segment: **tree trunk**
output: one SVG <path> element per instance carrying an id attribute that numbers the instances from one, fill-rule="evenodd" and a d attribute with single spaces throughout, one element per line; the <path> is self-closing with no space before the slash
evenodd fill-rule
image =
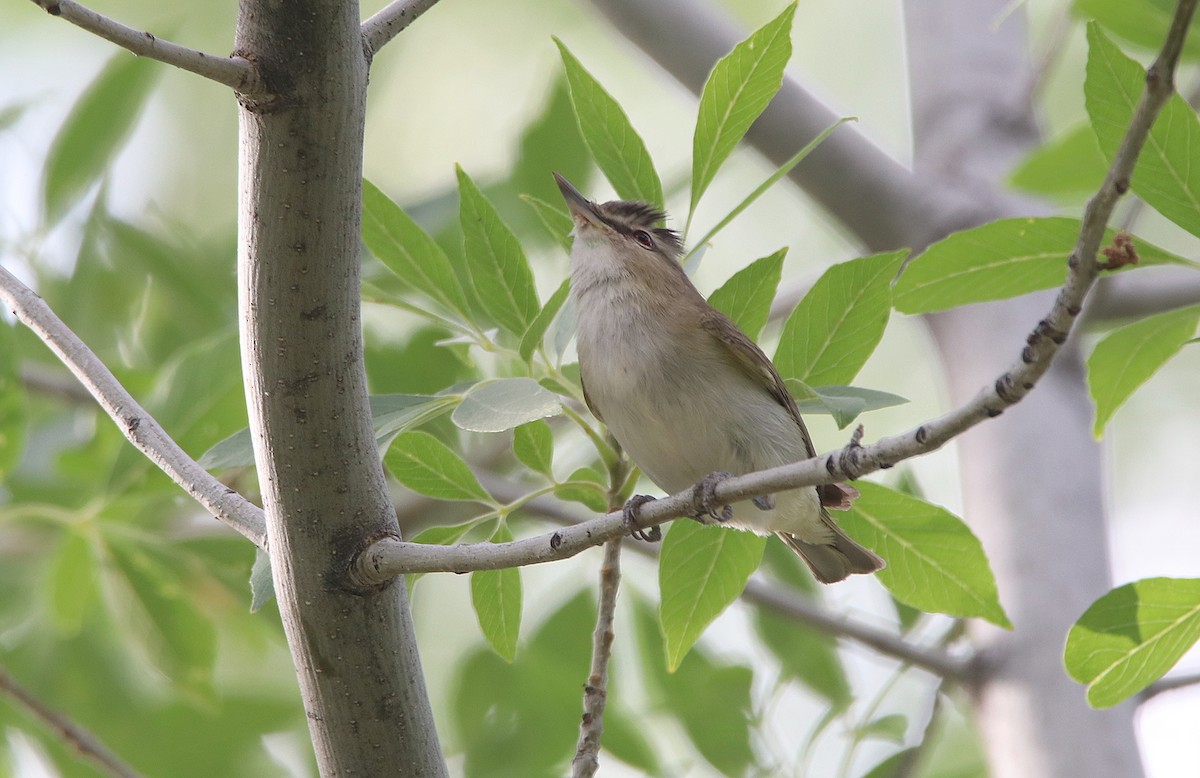
<path id="1" fill-rule="evenodd" d="M 375 446 L 367 400 L 359 311 L 361 168 L 368 63 L 360 34 L 358 3 L 339 0 L 295 0 L 286 4 L 241 0 L 235 51 L 257 63 L 273 96 L 240 109 L 239 302 L 245 383 L 277 598 L 296 669 L 321 775 L 444 776 L 445 772 L 420 665 L 403 581 L 369 592 L 347 590 L 344 567 L 356 550 L 380 536 L 399 534 Z"/>

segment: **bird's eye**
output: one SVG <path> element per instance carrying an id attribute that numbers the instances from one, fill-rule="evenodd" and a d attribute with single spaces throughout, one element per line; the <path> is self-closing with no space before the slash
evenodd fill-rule
<path id="1" fill-rule="evenodd" d="M 648 232 L 644 230 L 639 230 L 634 233 L 633 238 L 644 248 L 649 250 L 654 248 L 654 243 L 652 238 Z"/>

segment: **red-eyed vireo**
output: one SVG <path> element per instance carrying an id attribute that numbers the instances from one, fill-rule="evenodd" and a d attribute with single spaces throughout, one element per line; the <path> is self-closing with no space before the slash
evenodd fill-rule
<path id="1" fill-rule="evenodd" d="M 570 285 L 577 315 L 577 351 L 586 402 L 637 465 L 658 486 L 672 494 L 697 484 L 712 516 L 728 526 L 764 534 L 775 533 L 807 563 L 818 580 L 830 584 L 856 573 L 870 573 L 883 567 L 884 561 L 849 538 L 832 520 L 826 507 L 847 508 L 854 490 L 839 485 L 801 488 L 711 511 L 713 487 L 726 474 L 743 474 L 809 458 L 817 454 L 795 403 L 769 358 L 730 319 L 710 306 L 687 278 L 679 262 L 682 247 L 675 233 L 658 225 L 666 215 L 645 203 L 621 201 L 593 204 L 558 174 L 554 175 L 574 222 Z"/>

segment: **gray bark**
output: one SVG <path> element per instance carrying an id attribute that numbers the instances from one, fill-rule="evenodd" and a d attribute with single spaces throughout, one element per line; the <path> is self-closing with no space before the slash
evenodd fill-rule
<path id="1" fill-rule="evenodd" d="M 243 101 L 240 113 L 239 300 L 245 383 L 277 598 L 296 669 L 321 775 L 445 775 L 445 771 L 420 666 L 403 580 L 368 591 L 348 591 L 345 566 L 353 553 L 373 539 L 399 532 L 375 448 L 367 402 L 359 313 L 359 259 L 362 149 L 368 62 L 360 32 L 358 3 L 338 0 L 296 0 L 287 4 L 241 0 L 236 50 L 259 67 L 269 98 Z"/>

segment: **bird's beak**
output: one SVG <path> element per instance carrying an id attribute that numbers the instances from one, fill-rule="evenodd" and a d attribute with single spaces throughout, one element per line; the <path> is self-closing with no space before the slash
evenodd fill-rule
<path id="1" fill-rule="evenodd" d="M 577 225 L 582 222 L 595 226 L 601 226 L 603 222 L 594 204 L 585 197 L 561 175 L 556 172 L 553 175 L 571 215 Z"/>

